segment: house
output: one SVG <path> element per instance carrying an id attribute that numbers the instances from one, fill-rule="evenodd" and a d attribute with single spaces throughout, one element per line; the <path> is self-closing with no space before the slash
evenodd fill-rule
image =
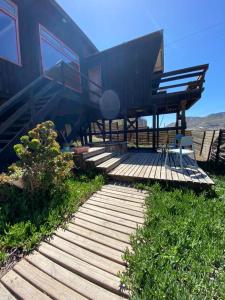
<path id="1" fill-rule="evenodd" d="M 39 122 L 49 119 L 53 119 L 60 134 L 64 139 L 66 124 L 70 126 L 70 130 L 66 131 L 68 139 L 80 138 L 83 143 L 91 142 L 94 134 L 91 130 L 91 122 L 97 122 L 102 135 L 106 134 L 105 123 L 111 124 L 114 119 L 123 119 L 124 127 L 123 131 L 125 142 L 128 132 L 139 132 L 138 117 L 153 115 L 153 149 L 157 143 L 157 131 L 159 127 L 159 114 L 177 113 L 176 130 L 185 130 L 185 110 L 190 108 L 201 96 L 205 75 L 209 65 L 203 65 L 165 73 L 164 64 L 163 31 L 158 31 L 100 52 L 84 33 L 54 0 L 0 0 L 0 162 L 4 164 L 12 159 L 13 151 L 13 145 L 18 141 L 20 136 Z M 110 128 L 108 133 L 114 134 Z M 176 82 L 182 80 L 181 84 Z"/>

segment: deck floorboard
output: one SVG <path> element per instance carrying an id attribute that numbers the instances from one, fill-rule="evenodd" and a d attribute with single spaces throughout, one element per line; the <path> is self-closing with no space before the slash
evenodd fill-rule
<path id="1" fill-rule="evenodd" d="M 196 185 L 200 185 L 209 186 L 215 184 L 212 180 L 200 167 L 196 168 L 194 162 L 191 158 L 187 156 L 183 156 L 183 162 L 185 168 L 181 169 L 179 163 L 179 157 L 177 157 L 173 154 L 169 154 L 167 166 L 169 167 L 165 167 L 165 154 L 160 152 L 157 153 L 153 152 L 142 152 L 138 153 L 134 152 L 135 153 L 130 153 L 129 159 L 128 159 L 119 165 L 114 169 L 107 174 L 115 180 L 125 181 L 146 180 L 153 180 L 173 182 L 183 182 Z"/>

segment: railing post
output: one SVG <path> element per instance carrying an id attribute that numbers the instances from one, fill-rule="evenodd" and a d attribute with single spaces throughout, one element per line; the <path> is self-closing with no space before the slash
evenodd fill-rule
<path id="1" fill-rule="evenodd" d="M 136 117 L 135 121 L 135 125 L 136 129 L 135 127 L 136 131 L 136 148 L 140 147 L 139 146 L 139 135 L 138 132 L 139 134 L 138 129 L 139 131 L 138 127 L 139 123 L 138 125 L 138 117 Z"/>
<path id="2" fill-rule="evenodd" d="M 219 162 L 220 154 L 220 150 L 222 135 L 222 131 L 220 128 L 218 139 L 217 149 L 216 156 L 216 164 L 220 163 Z"/>
<path id="3" fill-rule="evenodd" d="M 213 130 L 213 133 L 211 141 L 209 150 L 208 155 L 207 161 L 209 161 L 211 155 L 212 147 L 214 140 L 215 134 L 215 130 Z"/>
<path id="4" fill-rule="evenodd" d="M 202 156 L 202 153 L 204 145 L 205 138 L 206 132 L 206 131 L 205 129 L 203 136 L 201 147 L 200 152 L 200 156 Z"/>

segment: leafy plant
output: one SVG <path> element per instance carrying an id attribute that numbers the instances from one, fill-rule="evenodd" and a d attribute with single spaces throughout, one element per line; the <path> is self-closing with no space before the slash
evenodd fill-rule
<path id="1" fill-rule="evenodd" d="M 23 172 L 22 176 L 24 183 L 26 189 L 33 194 L 40 191 L 45 192 L 61 184 L 68 176 L 73 165 L 71 153 L 61 153 L 59 144 L 56 142 L 57 134 L 54 130 L 54 122 L 48 121 L 38 125 L 26 135 L 20 138 L 21 143 L 14 146 L 15 151 L 20 160 L 19 165 L 22 168 Z"/>

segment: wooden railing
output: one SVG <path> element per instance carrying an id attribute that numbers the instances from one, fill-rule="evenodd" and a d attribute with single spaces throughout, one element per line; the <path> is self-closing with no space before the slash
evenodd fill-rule
<path id="1" fill-rule="evenodd" d="M 218 164 L 225 164 L 225 129 L 218 130 L 186 130 L 185 134 L 193 137 L 194 146 L 196 154 L 198 160 L 205 161 L 212 161 Z M 145 146 L 152 147 L 153 137 L 153 133 L 152 128 L 144 127 L 139 127 L 138 134 L 138 144 L 140 147 Z M 160 147 L 164 144 L 168 135 L 169 139 L 169 143 L 173 143 L 175 139 L 176 130 L 172 128 L 161 128 L 156 135 L 157 135 L 156 142 L 158 139 L 157 146 Z M 111 125 L 111 135 L 112 141 L 124 141 L 124 131 L 123 124 L 114 121 Z M 132 145 L 136 145 L 136 135 L 135 130 L 129 130 L 127 133 L 127 140 L 128 144 Z M 96 123 L 92 123 L 92 133 L 98 137 L 102 138 L 102 134 Z M 106 122 L 105 127 L 105 140 L 110 139 L 109 128 L 108 124 Z"/>
<path id="2" fill-rule="evenodd" d="M 184 88 L 184 90 L 202 89 L 204 81 L 205 81 L 205 74 L 208 68 L 208 65 L 200 65 L 198 66 L 182 69 L 177 70 L 164 73 L 155 75 L 152 82 L 153 94 L 169 92 L 171 88 L 172 89 L 180 89 Z"/>

